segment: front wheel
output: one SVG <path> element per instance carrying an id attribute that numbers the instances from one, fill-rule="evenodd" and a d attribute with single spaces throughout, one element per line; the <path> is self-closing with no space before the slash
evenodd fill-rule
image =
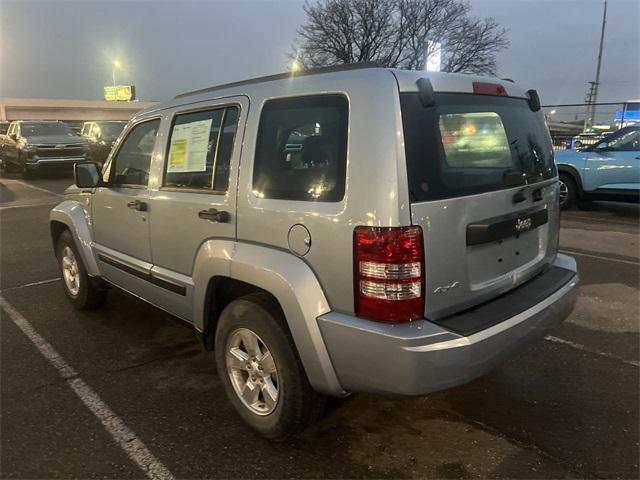
<path id="1" fill-rule="evenodd" d="M 574 206 L 578 198 L 577 185 L 575 181 L 570 175 L 566 174 L 560 174 L 559 181 L 559 186 L 560 208 L 564 210 L 568 209 Z"/>
<path id="2" fill-rule="evenodd" d="M 75 308 L 79 310 L 85 310 L 97 308 L 103 304 L 106 299 L 107 291 L 92 278 L 88 275 L 70 232 L 66 229 L 60 236 L 56 245 L 56 254 L 63 282 L 63 286 L 65 293 Z"/>
<path id="3" fill-rule="evenodd" d="M 320 415 L 324 402 L 324 397 L 313 390 L 309 383 L 280 309 L 268 296 L 261 294 L 251 294 L 233 301 L 222 312 L 216 329 L 215 344 L 217 371 L 226 393 L 234 407 L 245 422 L 263 436 L 272 440 L 281 441 L 302 431 L 309 423 Z"/>
<path id="4" fill-rule="evenodd" d="M 23 156 L 21 154 L 18 159 L 18 165 L 21 165 L 20 169 L 21 177 L 26 180 L 33 178 L 35 176 L 35 172 L 31 171 L 28 169 L 25 161 Z"/>

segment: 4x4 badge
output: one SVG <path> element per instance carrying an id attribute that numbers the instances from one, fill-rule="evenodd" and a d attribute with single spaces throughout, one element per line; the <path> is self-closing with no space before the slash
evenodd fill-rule
<path id="1" fill-rule="evenodd" d="M 445 293 L 450 290 L 459 286 L 461 284 L 457 281 L 456 281 L 449 285 L 445 285 L 437 287 L 433 292 L 435 294 L 441 293 Z"/>
<path id="2" fill-rule="evenodd" d="M 524 219 L 517 219 L 517 221 L 515 225 L 515 228 L 518 233 L 525 232 L 531 229 L 532 225 L 532 221 L 531 218 L 526 218 Z"/>

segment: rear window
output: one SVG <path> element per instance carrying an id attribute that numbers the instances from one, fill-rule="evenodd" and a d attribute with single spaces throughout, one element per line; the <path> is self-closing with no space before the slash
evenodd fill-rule
<path id="1" fill-rule="evenodd" d="M 303 97 L 272 100 L 265 103 L 261 116 L 256 149 L 253 179 L 253 190 L 255 195 L 261 198 L 334 202 L 342 200 L 345 189 L 348 107 L 347 99 L 339 94 Z"/>
<path id="2" fill-rule="evenodd" d="M 554 177 L 556 173 L 551 140 L 541 111 L 533 112 L 525 99 L 463 94 L 436 94 L 436 107 L 424 108 L 417 93 L 401 93 L 401 101 L 408 175 L 411 200 L 415 202 L 452 198 L 510 188 L 519 184 L 530 184 Z"/>

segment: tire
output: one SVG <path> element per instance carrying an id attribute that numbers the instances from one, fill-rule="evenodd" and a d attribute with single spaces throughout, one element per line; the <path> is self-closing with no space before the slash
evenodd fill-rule
<path id="1" fill-rule="evenodd" d="M 309 383 L 284 317 L 278 305 L 266 295 L 258 293 L 245 296 L 235 300 L 225 307 L 218 321 L 215 339 L 215 353 L 218 374 L 228 397 L 242 419 L 263 437 L 276 441 L 283 441 L 300 432 L 309 424 L 320 416 L 324 407 L 325 397 L 314 391 Z M 257 350 L 247 347 L 247 340 L 252 334 L 256 338 L 259 355 L 251 356 Z M 243 399 L 240 394 L 241 390 L 250 393 Z M 255 373 L 256 383 L 248 382 Z M 274 364 L 268 361 L 269 352 Z M 257 389 L 259 393 L 251 395 Z M 249 389 L 249 383 L 254 387 Z M 235 355 L 230 352 L 233 348 Z"/>
<path id="2" fill-rule="evenodd" d="M 18 164 L 21 165 L 19 169 L 19 170 L 21 174 L 21 178 L 25 180 L 31 179 L 35 177 L 35 174 L 27 169 L 26 163 L 21 156 L 20 158 L 19 156 L 19 160 Z"/>
<path id="3" fill-rule="evenodd" d="M 60 236 L 56 245 L 56 255 L 64 290 L 66 295 L 75 308 L 79 310 L 88 310 L 97 308 L 103 305 L 107 296 L 107 290 L 94 279 L 89 276 L 84 265 L 70 232 L 66 229 Z M 70 276 L 74 277 L 75 281 L 71 281 Z"/>
<path id="4" fill-rule="evenodd" d="M 575 181 L 571 175 L 565 173 L 561 173 L 559 177 L 560 189 L 560 207 L 563 211 L 574 207 L 578 198 L 578 189 L 577 185 Z"/>
<path id="5" fill-rule="evenodd" d="M 22 167 L 21 174 L 21 178 L 25 180 L 31 179 L 35 177 L 34 173 L 29 171 L 26 167 Z"/>

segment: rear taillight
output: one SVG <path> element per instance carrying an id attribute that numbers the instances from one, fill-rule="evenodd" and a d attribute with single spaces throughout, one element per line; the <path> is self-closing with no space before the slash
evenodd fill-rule
<path id="1" fill-rule="evenodd" d="M 495 83 L 483 82 L 473 82 L 473 90 L 474 94 L 480 95 L 503 96 L 508 96 L 507 92 L 504 86 L 500 84 Z"/>
<path id="2" fill-rule="evenodd" d="M 407 321 L 423 317 L 424 307 L 424 255 L 422 231 L 420 227 L 371 227 L 359 226 L 354 229 L 354 298 L 356 315 L 376 320 L 396 322 Z"/>

